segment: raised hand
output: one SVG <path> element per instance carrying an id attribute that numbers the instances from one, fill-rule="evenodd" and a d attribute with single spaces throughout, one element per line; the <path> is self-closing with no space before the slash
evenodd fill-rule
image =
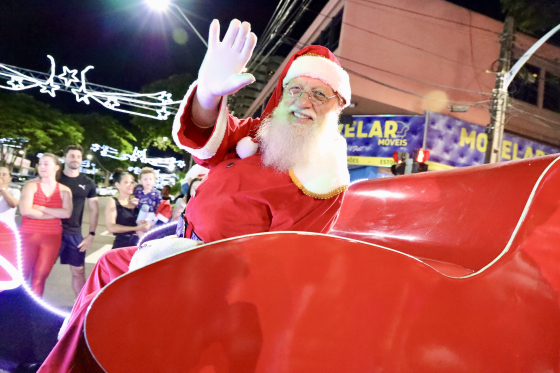
<path id="1" fill-rule="evenodd" d="M 198 79 L 197 97 L 202 107 L 209 110 L 215 109 L 221 96 L 233 94 L 243 87 L 255 81 L 254 75 L 242 72 L 253 52 L 257 39 L 256 35 L 250 31 L 250 24 L 234 19 L 231 23 L 222 41 L 219 40 L 220 28 L 219 20 L 215 20 L 211 23 L 208 44 L 208 49 L 200 69 Z"/>

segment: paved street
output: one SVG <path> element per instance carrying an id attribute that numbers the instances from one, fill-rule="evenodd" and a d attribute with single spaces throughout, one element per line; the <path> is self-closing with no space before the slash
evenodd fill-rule
<path id="1" fill-rule="evenodd" d="M 51 274 L 47 280 L 44 295 L 44 299 L 49 303 L 61 309 L 70 310 L 73 305 L 76 298 L 71 285 L 71 273 L 68 265 L 61 265 L 58 258 L 57 262 L 53 268 Z M 99 197 L 99 222 L 96 231 L 96 235 L 91 248 L 86 254 L 86 276 L 89 276 L 97 260 L 103 252 L 107 251 L 111 248 L 114 238 L 112 235 L 107 232 L 105 225 L 104 213 L 106 204 L 108 197 Z M 89 209 L 86 202 L 86 208 L 84 212 L 82 228 L 82 234 L 85 236 L 89 231 Z"/>

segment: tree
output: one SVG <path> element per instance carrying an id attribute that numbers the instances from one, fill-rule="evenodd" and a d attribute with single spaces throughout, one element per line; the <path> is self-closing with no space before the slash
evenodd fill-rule
<path id="1" fill-rule="evenodd" d="M 2 138 L 22 139 L 22 152 L 50 152 L 60 154 L 66 146 L 83 142 L 83 128 L 74 120 L 70 116 L 66 115 L 44 103 L 35 100 L 32 96 L 20 93 L 0 93 L 0 133 Z M 5 160 L 1 159 L 2 164 L 5 164 Z"/>
<path id="2" fill-rule="evenodd" d="M 86 152 L 90 149 L 92 144 L 107 145 L 123 153 L 132 154 L 134 146 L 133 144 L 137 141 L 134 135 L 124 128 L 119 121 L 110 116 L 94 113 L 89 114 L 82 114 L 70 116 L 84 129 L 84 140 L 81 144 Z M 100 168 L 104 170 L 107 178 L 112 171 L 118 167 L 126 169 L 133 164 L 132 162 L 119 160 L 110 158 L 102 158 L 96 154 L 96 163 Z"/>
<path id="3" fill-rule="evenodd" d="M 560 23 L 560 7 L 557 0 L 500 0 L 502 5 L 502 10 L 504 14 L 514 17 L 516 27 L 525 32 L 532 34 L 548 31 Z"/>
<path id="4" fill-rule="evenodd" d="M 169 148 L 179 153 L 185 154 L 174 144 L 171 134 L 174 116 L 170 116 L 167 120 L 163 121 L 148 118 L 140 116 L 135 116 L 130 122 L 140 129 L 143 136 L 142 145 L 144 147 L 154 146 L 161 150 L 165 150 Z M 181 100 L 194 80 L 191 74 L 186 73 L 171 76 L 165 79 L 155 81 L 145 86 L 141 90 L 142 93 L 151 93 L 165 91 L 172 94 L 173 99 L 177 101 Z"/>

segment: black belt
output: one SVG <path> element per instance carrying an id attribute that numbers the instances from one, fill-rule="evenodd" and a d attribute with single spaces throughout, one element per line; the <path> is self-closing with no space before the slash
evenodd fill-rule
<path id="1" fill-rule="evenodd" d="M 178 223 L 176 232 L 176 236 L 182 238 L 184 237 L 188 227 L 188 224 L 185 224 L 185 219 L 184 212 L 183 212 L 180 217 Z M 190 239 L 192 240 L 199 241 L 203 242 L 203 240 L 192 230 Z"/>

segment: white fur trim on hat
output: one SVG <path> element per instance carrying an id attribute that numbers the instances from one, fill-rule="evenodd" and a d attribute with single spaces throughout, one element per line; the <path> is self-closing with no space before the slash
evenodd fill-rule
<path id="1" fill-rule="evenodd" d="M 328 85 L 345 100 L 344 108 L 350 104 L 351 92 L 349 77 L 346 71 L 336 63 L 325 57 L 314 55 L 304 55 L 294 60 L 283 80 L 284 85 L 288 84 L 291 79 L 302 76 L 318 79 Z"/>
<path id="2" fill-rule="evenodd" d="M 246 136 L 239 141 L 236 146 L 236 152 L 241 159 L 244 159 L 253 155 L 257 152 L 258 148 L 258 144 L 254 142 L 250 136 Z"/>

